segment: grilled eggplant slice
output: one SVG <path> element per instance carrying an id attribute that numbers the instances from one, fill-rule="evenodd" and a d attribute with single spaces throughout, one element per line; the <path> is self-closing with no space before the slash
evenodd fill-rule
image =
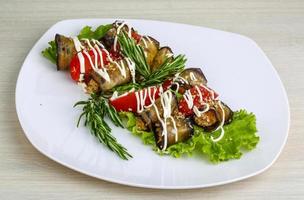
<path id="1" fill-rule="evenodd" d="M 109 49 L 113 46 L 115 37 L 116 35 L 116 28 L 113 23 L 113 27 L 101 38 L 101 41 L 107 49 Z"/>
<path id="2" fill-rule="evenodd" d="M 171 116 L 172 116 L 177 128 L 177 139 L 179 140 L 175 140 L 175 135 L 173 126 L 173 122 L 171 118 L 167 118 L 166 128 L 167 130 L 167 147 L 178 142 L 181 142 L 187 140 L 191 136 L 193 132 L 193 128 L 191 125 L 190 120 L 185 118 L 183 115 L 179 114 L 177 107 L 177 100 L 175 95 L 172 99 L 171 104 L 171 109 L 172 111 Z M 165 138 L 162 134 L 164 128 L 162 124 L 159 120 L 157 116 L 157 112 L 154 106 L 145 109 L 140 115 L 144 122 L 146 127 L 147 127 L 154 132 L 154 134 L 157 146 L 161 149 L 164 147 Z M 160 98 L 155 101 L 155 105 L 158 111 L 158 113 L 161 119 L 163 119 L 163 113 L 164 111 L 161 103 L 161 99 Z"/>
<path id="3" fill-rule="evenodd" d="M 158 122 L 159 122 L 159 120 L 157 116 L 157 112 L 154 106 L 150 106 L 152 107 L 147 108 L 142 112 L 140 114 L 141 117 L 145 123 L 147 127 L 149 127 L 150 130 L 152 130 L 154 124 Z M 172 97 L 171 105 L 172 115 L 174 115 L 178 112 L 177 105 L 178 107 L 176 95 L 175 97 L 175 94 L 173 98 Z M 155 101 L 155 105 L 161 118 L 163 118 L 163 108 L 161 104 L 161 100 L 160 98 Z"/>
<path id="4" fill-rule="evenodd" d="M 171 49 L 172 48 L 165 46 L 167 47 L 161 47 L 157 53 L 153 61 L 153 63 L 151 67 L 152 72 L 156 70 L 168 59 L 170 60 L 168 61 L 172 61 L 173 59 L 173 53 Z"/>
<path id="5" fill-rule="evenodd" d="M 202 114 L 198 117 L 199 116 L 194 116 L 194 120 L 195 124 L 196 124 L 204 128 L 204 130 L 209 131 L 211 131 L 215 129 L 219 126 L 220 122 L 218 119 L 217 114 L 214 108 L 210 108 L 208 111 Z"/>
<path id="6" fill-rule="evenodd" d="M 181 72 L 179 76 L 186 80 L 187 81 L 189 85 L 193 86 L 202 84 L 205 85 L 207 84 L 207 80 L 202 71 L 200 68 L 188 68 Z"/>
<path id="7" fill-rule="evenodd" d="M 192 117 L 194 118 L 195 125 L 196 124 L 204 128 L 204 130 L 208 131 L 212 131 L 216 129 L 221 123 L 223 119 L 223 113 L 221 108 L 218 102 L 217 102 L 212 106 L 211 106 L 209 110 L 201 115 L 200 117 L 196 116 Z M 224 124 L 227 124 L 231 122 L 233 115 L 233 111 L 225 104 L 221 102 L 222 107 L 224 111 L 225 116 L 224 121 L 225 119 Z"/>
<path id="8" fill-rule="evenodd" d="M 177 130 L 177 139 L 176 141 L 176 136 L 174 132 L 173 123 L 173 121 L 169 118 L 168 117 L 166 125 L 167 133 L 167 147 L 168 147 L 179 142 L 183 142 L 190 138 L 192 136 L 193 132 L 193 128 L 189 119 L 187 119 L 182 116 L 173 116 L 173 118 L 176 124 Z M 156 143 L 159 148 L 162 149 L 164 148 L 165 136 L 162 136 L 163 128 L 164 128 L 162 124 L 158 122 L 159 123 L 154 123 L 153 129 L 155 136 Z"/>
<path id="9" fill-rule="evenodd" d="M 122 24 L 120 23 L 114 22 L 112 25 L 112 27 L 100 40 L 108 50 L 112 48 L 113 47 L 115 38 L 117 34 L 117 28 Z M 130 28 L 126 25 L 125 25 L 121 28 L 120 32 L 122 31 L 126 33 L 128 33 L 129 29 Z M 132 35 L 135 31 L 132 27 L 131 30 Z"/>
<path id="10" fill-rule="evenodd" d="M 232 121 L 233 113 L 233 112 L 225 103 L 221 102 L 222 107 L 224 111 L 224 120 L 225 120 L 224 124 L 227 124 L 231 122 Z M 222 110 L 219 105 L 218 103 L 214 105 L 217 114 L 217 118 L 221 120 L 223 119 L 223 114 Z"/>
<path id="11" fill-rule="evenodd" d="M 146 60 L 148 65 L 152 67 L 153 61 L 158 52 L 159 48 L 159 42 L 153 38 L 149 36 L 144 36 L 140 38 L 139 44 L 143 49 L 146 56 Z"/>
<path id="12" fill-rule="evenodd" d="M 117 86 L 130 82 L 132 78 L 131 75 L 131 73 L 128 66 L 128 61 L 127 63 L 126 59 L 122 59 L 114 63 L 111 63 L 106 66 L 104 66 L 106 69 L 110 79 L 110 81 L 105 80 L 102 76 L 93 70 L 92 69 L 91 75 L 94 80 L 99 84 L 99 89 L 100 87 L 101 92 L 106 92 Z M 126 76 L 124 76 L 122 75 L 120 67 L 126 72 Z"/>
<path id="13" fill-rule="evenodd" d="M 55 38 L 55 42 L 57 47 L 57 70 L 65 70 L 69 69 L 69 66 L 72 59 L 75 54 L 77 53 L 75 48 L 74 43 L 72 39 L 59 34 L 56 34 Z"/>

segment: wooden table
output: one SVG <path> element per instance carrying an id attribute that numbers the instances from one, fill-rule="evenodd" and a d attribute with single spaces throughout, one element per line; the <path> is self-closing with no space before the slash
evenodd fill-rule
<path id="1" fill-rule="evenodd" d="M 303 157 L 304 141 L 304 16 L 304 1 L 300 0 L 284 1 L 269 1 L 265 0 L 245 1 L 224 1 L 214 0 L 206 2 L 196 0 L 174 1 L 157 0 L 149 1 L 121 1 L 116 0 L 106 1 L 91 0 L 86 3 L 82 1 L 76 3 L 70 0 L 60 1 L 41 1 L 35 0 L 27 3 L 20 0 L 7 1 L 1 0 L 0 13 L 0 90 L 1 94 L 0 119 L 0 199 L 123 199 L 127 198 L 132 199 L 273 199 L 304 199 L 304 161 Z M 135 18 L 171 21 L 203 26 L 239 33 L 250 37 L 256 41 L 266 53 L 279 73 L 287 91 L 291 109 L 291 122 L 290 133 L 286 147 L 276 163 L 267 171 L 255 177 L 227 185 L 205 189 L 166 191 L 134 188 L 106 182 L 89 177 L 73 171 L 56 163 L 39 153 L 29 142 L 24 135 L 17 118 L 14 101 L 16 79 L 24 58 L 34 44 L 49 27 L 59 20 L 73 18 L 110 18 Z"/>

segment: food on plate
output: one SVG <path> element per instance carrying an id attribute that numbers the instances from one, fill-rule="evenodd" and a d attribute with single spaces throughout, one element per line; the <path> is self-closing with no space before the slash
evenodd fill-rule
<path id="1" fill-rule="evenodd" d="M 75 106 L 82 106 L 83 111 L 79 119 L 78 124 L 82 118 L 92 134 L 103 144 L 116 153 L 123 159 L 128 159 L 132 157 L 128 152 L 126 148 L 121 145 L 111 133 L 111 128 L 103 118 L 108 117 L 116 126 L 126 128 L 142 139 L 145 144 L 151 144 L 156 152 L 162 155 L 167 154 L 177 157 L 187 154 L 197 153 L 203 156 L 207 156 L 213 163 L 241 157 L 243 149 L 251 150 L 257 145 L 259 138 L 256 134 L 256 124 L 255 115 L 244 110 L 234 111 L 225 103 L 221 100 L 219 94 L 208 85 L 206 77 L 201 68 L 196 67 L 186 68 L 186 59 L 184 55 L 175 55 L 170 47 L 161 45 L 162 43 L 148 35 L 142 35 L 125 22 L 116 21 L 112 24 L 102 25 L 93 30 L 87 26 L 83 28 L 78 36 L 74 37 L 56 34 L 55 41 L 49 42 L 50 46 L 42 52 L 44 56 L 57 65 L 57 70 L 68 70 L 72 80 L 81 86 L 90 96 L 88 100 L 76 102 Z"/>

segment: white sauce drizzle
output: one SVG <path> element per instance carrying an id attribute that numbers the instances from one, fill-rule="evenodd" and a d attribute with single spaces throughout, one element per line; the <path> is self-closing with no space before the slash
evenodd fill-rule
<path id="1" fill-rule="evenodd" d="M 118 62 L 112 60 L 109 53 L 100 42 L 96 40 L 91 40 L 94 45 L 94 47 L 91 43 L 90 40 L 86 39 L 82 39 L 88 46 L 91 51 L 92 49 L 92 51 L 94 55 L 94 62 L 91 57 L 85 48 L 81 43 L 77 37 L 73 38 L 73 39 L 75 47 L 78 53 L 77 53 L 80 63 L 80 75 L 79 82 L 83 81 L 85 72 L 85 65 L 84 54 L 88 59 L 90 64 L 93 70 L 97 73 L 108 82 L 110 81 L 110 77 L 108 73 L 106 68 L 104 68 L 104 65 L 102 51 L 104 51 L 107 55 L 108 60 L 112 63 L 115 63 L 116 66 L 119 70 L 121 74 L 125 79 L 127 75 L 126 68 L 125 64 L 123 60 L 119 60 L 120 64 L 118 64 Z M 127 67 L 129 68 L 132 78 L 133 83 L 135 83 L 135 64 L 130 59 L 126 59 Z M 98 68 L 98 60 L 97 55 L 98 57 L 99 55 L 101 68 Z M 102 50 L 100 48 L 101 46 Z"/>
<path id="2" fill-rule="evenodd" d="M 193 81 L 197 80 L 197 79 L 192 71 L 191 73 L 190 71 L 189 76 L 190 74 L 190 79 Z"/>
<path id="3" fill-rule="evenodd" d="M 144 36 L 144 38 L 146 38 L 151 44 L 152 42 L 152 41 L 149 36 Z"/>
<path id="4" fill-rule="evenodd" d="M 163 118 L 160 117 L 159 111 L 155 103 L 153 105 L 158 119 L 162 125 L 163 129 L 161 134 L 164 139 L 164 144 L 162 150 L 165 150 L 167 147 L 168 139 L 167 120 L 170 119 L 171 119 L 173 126 L 172 134 L 173 132 L 175 135 L 175 141 L 179 140 L 178 139 L 178 135 L 176 123 L 174 119 L 171 115 L 172 110 L 171 105 L 172 100 L 173 96 L 171 91 L 169 90 L 162 94 L 160 98 L 162 107 L 163 109 Z"/>
<path id="5" fill-rule="evenodd" d="M 135 64 L 130 58 L 126 58 L 126 61 L 131 74 L 133 83 L 137 82 L 135 80 L 135 74 L 136 76 L 135 72 L 136 74 Z"/>
<path id="6" fill-rule="evenodd" d="M 119 70 L 121 74 L 125 79 L 126 75 L 126 68 L 124 63 L 123 60 L 118 61 L 121 63 L 119 65 L 117 61 L 114 61 L 114 62 Z"/>
<path id="7" fill-rule="evenodd" d="M 213 142 L 217 142 L 221 140 L 223 137 L 225 132 L 223 127 L 225 122 L 225 112 L 220 101 L 218 101 L 218 103 L 221 109 L 222 113 L 222 120 L 220 126 L 219 125 L 215 131 L 219 130 L 220 128 L 221 130 L 221 132 L 219 137 L 215 139 L 214 138 L 212 135 L 211 138 Z"/>
<path id="8" fill-rule="evenodd" d="M 167 126 L 167 119 L 171 119 L 173 125 L 173 129 L 172 131 L 175 135 L 175 141 L 178 141 L 177 127 L 174 119 L 171 115 L 172 110 L 171 105 L 172 100 L 173 96 L 171 91 L 169 90 L 163 93 L 163 89 L 161 85 L 159 88 L 159 93 L 161 94 L 160 98 L 161 102 L 161 105 L 163 109 L 163 118 L 160 117 L 159 109 L 157 107 L 155 103 L 155 95 L 157 91 L 157 87 L 155 86 L 151 86 L 153 87 L 146 88 L 146 89 L 135 92 L 136 99 L 137 103 L 137 111 L 138 113 L 142 112 L 145 108 L 153 106 L 155 110 L 158 119 L 162 125 L 163 128 L 162 135 L 164 138 L 164 145 L 162 150 L 165 150 L 167 146 L 168 135 Z M 145 106 L 145 102 L 148 97 L 150 98 L 151 104 L 147 106 Z"/>
<path id="9" fill-rule="evenodd" d="M 185 79 L 183 77 L 179 76 L 180 74 L 181 73 L 177 73 L 177 75 L 176 73 L 172 81 L 175 82 L 179 80 L 184 83 L 187 84 L 189 84 L 189 82 Z"/>
<path id="10" fill-rule="evenodd" d="M 122 22 L 121 25 L 118 26 L 116 31 L 116 35 L 114 39 L 114 51 L 118 50 L 117 49 L 117 44 L 118 36 L 122 28 L 126 25 L 128 30 L 128 36 L 131 37 L 132 30 L 131 29 L 125 22 Z M 117 26 L 117 21 L 116 24 Z"/>
<path id="11" fill-rule="evenodd" d="M 186 90 L 186 91 L 183 96 L 186 102 L 189 109 L 192 109 L 194 104 L 193 102 L 193 98 L 191 93 L 190 90 Z"/>
<path id="12" fill-rule="evenodd" d="M 161 104 L 163 108 L 163 120 L 160 120 L 163 126 L 163 130 L 162 135 L 164 138 L 164 143 L 163 150 L 167 148 L 168 133 L 167 126 L 167 120 L 169 117 L 172 121 L 173 125 L 173 131 L 172 131 L 175 135 L 175 139 L 177 142 L 178 137 L 176 124 L 175 121 L 171 115 L 172 110 L 171 108 L 172 96 L 173 96 L 171 91 L 169 90 L 165 92 L 164 92 L 160 100 L 161 100 Z"/>
<path id="13" fill-rule="evenodd" d="M 146 96 L 147 98 L 147 93 L 150 88 L 148 88 L 135 92 L 136 99 L 137 105 L 137 112 L 140 113 L 144 110 L 145 106 Z"/>
<path id="14" fill-rule="evenodd" d="M 143 42 L 145 48 L 149 47 L 148 46 L 147 43 L 145 39 L 145 37 L 141 37 L 141 41 Z"/>
<path id="15" fill-rule="evenodd" d="M 75 38 L 74 36 L 73 40 L 75 48 L 77 52 L 77 56 L 79 60 L 80 66 L 80 71 L 79 82 L 83 81 L 84 79 L 85 68 L 85 64 L 84 57 L 81 51 L 82 51 L 83 47 L 84 48 L 76 36 Z"/>
<path id="16" fill-rule="evenodd" d="M 197 91 L 201 103 L 206 106 L 205 107 L 204 110 L 200 111 L 197 106 L 194 106 L 194 99 L 190 91 L 191 90 L 186 90 L 185 94 L 183 95 L 189 109 L 192 109 L 196 116 L 200 117 L 203 113 L 207 112 L 210 108 L 209 104 L 203 101 L 203 96 L 198 86 L 194 86 Z M 218 104 L 221 110 L 222 114 L 222 118 L 221 123 L 214 131 L 221 130 L 220 136 L 217 138 L 215 139 L 212 135 L 211 138 L 213 142 L 217 142 L 221 140 L 223 137 L 225 132 L 223 127 L 225 122 L 225 111 L 220 101 L 218 101 Z M 211 93 L 211 98 L 214 99 L 214 91 L 203 85 L 200 85 L 203 87 Z M 191 78 L 191 73 L 190 76 Z"/>

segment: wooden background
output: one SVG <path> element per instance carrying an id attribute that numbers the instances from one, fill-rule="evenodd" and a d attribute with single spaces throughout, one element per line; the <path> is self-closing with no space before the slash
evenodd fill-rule
<path id="1" fill-rule="evenodd" d="M 70 0 L 52 1 L 42 1 L 0 0 L 0 100 L 0 199 L 127 199 L 262 199 L 304 199 L 304 161 L 303 157 L 304 141 L 304 80 L 304 0 L 276 1 L 259 0 L 253 1 L 240 0 L 234 1 L 222 1 L 218 0 L 202 1 L 195 0 L 181 1 L 167 1 L 163 0 L 139 1 L 132 0 L 124 1 L 111 0 L 107 1 L 95 0 L 76 2 Z M 266 53 L 279 73 L 287 91 L 291 109 L 291 124 L 289 136 L 286 147 L 277 161 L 269 170 L 258 176 L 242 181 L 222 186 L 204 189 L 186 190 L 153 190 L 128 187 L 102 181 L 77 173 L 54 162 L 39 153 L 28 141 L 24 135 L 17 118 L 14 100 L 16 79 L 23 61 L 29 51 L 34 44 L 47 29 L 57 21 L 72 18 L 132 18 L 162 20 L 204 26 L 243 34 L 255 40 Z"/>

